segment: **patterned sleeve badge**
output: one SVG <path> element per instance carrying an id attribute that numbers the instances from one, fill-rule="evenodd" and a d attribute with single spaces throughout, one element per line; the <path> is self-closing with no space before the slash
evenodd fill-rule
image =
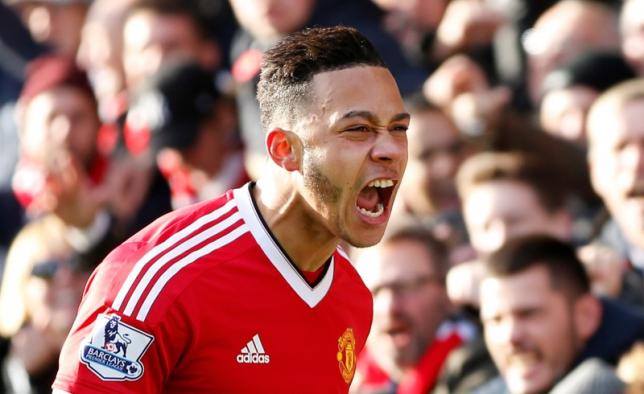
<path id="1" fill-rule="evenodd" d="M 122 322 L 120 316 L 100 314 L 97 318 L 92 332 L 86 343 L 82 346 L 80 358 L 83 363 L 98 376 L 103 380 L 115 381 L 138 380 L 143 374 L 143 364 L 139 361 L 154 339 L 154 337 L 147 333 Z"/>

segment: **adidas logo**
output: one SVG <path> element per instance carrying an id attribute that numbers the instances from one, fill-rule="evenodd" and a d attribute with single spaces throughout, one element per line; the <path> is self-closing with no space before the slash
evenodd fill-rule
<path id="1" fill-rule="evenodd" d="M 258 334 L 256 334 L 241 350 L 236 359 L 238 363 L 243 364 L 267 364 L 270 362 L 270 358 L 268 354 L 265 354 L 265 351 Z"/>

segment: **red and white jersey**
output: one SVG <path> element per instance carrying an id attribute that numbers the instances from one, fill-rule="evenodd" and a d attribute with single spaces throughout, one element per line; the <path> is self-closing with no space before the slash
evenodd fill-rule
<path id="1" fill-rule="evenodd" d="M 373 316 L 371 295 L 341 250 L 337 249 L 314 285 L 310 285 L 289 259 L 264 223 L 253 201 L 249 184 L 213 200 L 173 212 L 159 219 L 113 251 L 90 278 L 77 318 L 61 352 L 60 365 L 54 388 L 65 392 L 146 393 L 224 393 L 291 392 L 324 393 L 347 392 L 356 367 L 356 356 L 364 346 Z"/>

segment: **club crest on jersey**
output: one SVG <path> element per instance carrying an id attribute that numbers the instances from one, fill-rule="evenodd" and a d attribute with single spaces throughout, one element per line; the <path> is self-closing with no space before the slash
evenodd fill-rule
<path id="1" fill-rule="evenodd" d="M 338 339 L 338 345 L 337 360 L 339 364 L 340 373 L 347 384 L 349 384 L 352 380 L 355 372 L 356 364 L 355 343 L 355 339 L 352 328 L 347 328 L 343 334 Z"/>
<path id="2" fill-rule="evenodd" d="M 120 317 L 116 315 L 109 315 L 100 314 L 95 323 L 91 335 L 81 349 L 81 361 L 98 376 L 104 380 L 138 380 L 143 374 L 143 366 L 140 359 L 154 339 L 154 337 L 142 331 L 122 322 Z"/>

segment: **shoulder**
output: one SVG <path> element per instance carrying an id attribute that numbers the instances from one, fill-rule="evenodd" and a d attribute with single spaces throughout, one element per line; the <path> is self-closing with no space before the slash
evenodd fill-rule
<path id="1" fill-rule="evenodd" d="M 88 286 L 86 297 L 94 297 L 93 303 L 105 304 L 126 317 L 130 316 L 145 319 L 153 305 L 168 305 L 193 280 L 198 277 L 198 273 L 204 262 L 217 262 L 219 250 L 232 243 L 247 231 L 230 192 L 219 198 L 175 211 L 163 216 L 142 230 L 110 253 L 94 274 Z"/>

